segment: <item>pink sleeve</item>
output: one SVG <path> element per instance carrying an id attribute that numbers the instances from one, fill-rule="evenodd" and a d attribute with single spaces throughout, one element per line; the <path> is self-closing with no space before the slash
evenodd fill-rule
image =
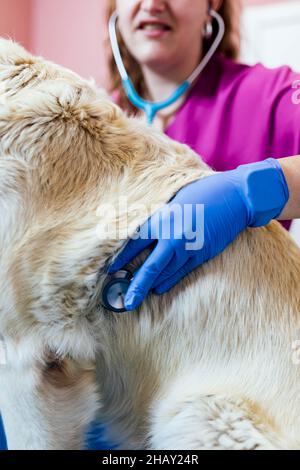
<path id="1" fill-rule="evenodd" d="M 300 74 L 294 72 L 288 67 L 281 67 L 270 81 L 265 91 L 266 97 L 269 95 L 270 110 L 269 111 L 269 135 L 271 147 L 276 149 L 276 157 L 283 157 L 287 156 L 300 155 Z"/>

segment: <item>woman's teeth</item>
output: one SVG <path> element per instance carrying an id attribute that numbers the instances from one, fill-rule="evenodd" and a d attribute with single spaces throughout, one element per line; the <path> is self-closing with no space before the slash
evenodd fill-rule
<path id="1" fill-rule="evenodd" d="M 164 31 L 169 29 L 166 25 L 160 24 L 145 24 L 147 25 L 143 25 L 141 29 L 146 30 L 154 31 L 155 30 L 160 30 Z"/>

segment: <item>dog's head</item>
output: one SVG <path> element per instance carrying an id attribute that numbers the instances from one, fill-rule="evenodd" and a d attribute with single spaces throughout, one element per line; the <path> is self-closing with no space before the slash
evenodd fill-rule
<path id="1" fill-rule="evenodd" d="M 119 197 L 127 197 L 127 205 L 143 202 L 147 208 L 154 204 L 161 205 L 170 199 L 180 187 L 202 176 L 207 169 L 187 147 L 174 143 L 155 130 L 147 128 L 140 121 L 128 118 L 107 96 L 92 83 L 61 67 L 31 55 L 12 41 L 0 40 L 0 314 L 0 333 L 18 338 L 32 333 L 51 349 L 61 353 L 90 357 L 94 354 L 98 324 L 101 320 L 97 300 L 105 266 L 122 246 L 126 237 L 107 236 L 103 238 L 99 237 L 99 228 L 108 227 L 125 224 L 122 209 L 113 215 L 102 208 L 107 204 L 119 205 Z M 126 226 L 136 227 L 145 216 L 129 210 L 126 214 Z"/>

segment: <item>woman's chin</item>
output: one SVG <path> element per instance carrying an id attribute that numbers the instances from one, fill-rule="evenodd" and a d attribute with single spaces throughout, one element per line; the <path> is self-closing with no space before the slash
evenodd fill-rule
<path id="1" fill-rule="evenodd" d="M 144 51 L 139 55 L 138 60 L 141 65 L 150 68 L 154 70 L 163 70 L 168 68 L 168 64 L 174 63 L 174 58 L 176 61 L 176 56 L 170 54 L 170 50 L 163 51 L 161 47 L 158 46 L 157 48 L 153 48 L 150 50 Z"/>

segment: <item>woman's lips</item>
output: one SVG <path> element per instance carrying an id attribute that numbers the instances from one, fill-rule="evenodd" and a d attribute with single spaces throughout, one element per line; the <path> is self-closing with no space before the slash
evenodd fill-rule
<path id="1" fill-rule="evenodd" d="M 162 38 L 171 32 L 168 30 L 148 30 L 144 29 L 146 30 L 139 30 L 143 35 L 144 36 L 148 38 Z"/>
<path id="2" fill-rule="evenodd" d="M 146 22 L 141 22 L 137 30 L 143 34 L 145 36 L 149 38 L 161 38 L 171 32 L 171 27 L 167 24 L 166 23 L 150 21 L 148 22 L 144 21 Z"/>

